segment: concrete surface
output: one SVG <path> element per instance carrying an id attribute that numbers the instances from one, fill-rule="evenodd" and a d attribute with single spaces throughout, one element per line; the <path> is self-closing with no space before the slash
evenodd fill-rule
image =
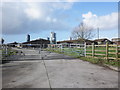
<path id="1" fill-rule="evenodd" d="M 0 68 L 2 68 L 2 76 L 3 74 L 2 87 L 5 88 L 117 88 L 118 86 L 118 72 L 108 69 L 104 67 L 99 66 L 77 59 L 76 59 L 72 57 L 60 54 L 52 53 L 45 51 L 41 51 L 41 53 L 40 55 L 38 50 L 33 50 L 21 49 L 21 51 L 25 54 L 25 56 L 21 55 L 22 58 L 16 56 L 17 59 L 12 61 L 9 63 L 3 64 Z M 33 59 L 33 54 L 35 55 Z M 18 49 L 19 50 L 20 52 L 20 49 Z M 35 57 L 35 61 L 34 59 Z"/>

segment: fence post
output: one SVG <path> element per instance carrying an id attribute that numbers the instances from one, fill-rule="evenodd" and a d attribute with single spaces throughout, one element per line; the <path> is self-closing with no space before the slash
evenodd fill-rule
<path id="1" fill-rule="evenodd" d="M 48 47 L 51 51 L 51 47 L 50 44 L 48 44 Z"/>
<path id="2" fill-rule="evenodd" d="M 44 43 L 43 45 L 43 50 L 44 48 Z"/>
<path id="3" fill-rule="evenodd" d="M 8 48 L 6 44 L 5 52 L 6 56 L 8 53 Z"/>
<path id="4" fill-rule="evenodd" d="M 54 43 L 54 51 L 56 51 L 55 47 L 56 47 Z"/>
<path id="5" fill-rule="evenodd" d="M 84 54 L 86 58 L 86 41 L 84 44 Z"/>
<path id="6" fill-rule="evenodd" d="M 55 51 L 55 44 L 53 44 L 53 51 Z"/>
<path id="7" fill-rule="evenodd" d="M 61 51 L 62 53 L 62 48 L 63 48 L 61 43 Z"/>
<path id="8" fill-rule="evenodd" d="M 116 60 L 118 60 L 118 43 L 116 46 Z"/>
<path id="9" fill-rule="evenodd" d="M 92 57 L 94 57 L 94 52 L 95 46 L 94 48 L 94 43 L 92 43 Z"/>
<path id="10" fill-rule="evenodd" d="M 41 53 L 41 45 L 40 43 L 39 54 Z"/>
<path id="11" fill-rule="evenodd" d="M 108 46 L 109 46 L 107 41 L 106 46 L 106 60 L 108 60 Z"/>

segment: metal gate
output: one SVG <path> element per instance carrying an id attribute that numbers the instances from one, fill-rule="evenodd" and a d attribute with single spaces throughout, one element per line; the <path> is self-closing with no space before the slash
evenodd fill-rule
<path id="1" fill-rule="evenodd" d="M 0 49 L 2 53 L 1 57 L 2 55 L 1 59 L 2 57 L 2 63 L 8 62 L 11 61 L 17 61 L 32 60 L 39 60 L 43 59 L 44 56 L 45 58 L 45 54 L 46 56 L 49 52 L 46 51 L 47 46 L 48 48 L 47 44 L 43 45 L 45 44 L 22 44 L 14 45 L 16 44 L 12 44 L 8 45 L 2 45 L 1 44 Z"/>
<path id="2" fill-rule="evenodd" d="M 2 50 L 2 63 L 12 61 L 20 61 L 33 60 L 31 61 L 37 60 L 41 60 L 45 59 L 47 60 L 51 59 L 49 60 L 58 59 L 71 59 L 69 58 L 73 59 L 70 57 L 64 57 L 61 55 L 67 54 L 65 55 L 78 57 L 81 56 L 86 56 L 86 44 L 20 44 L 14 45 L 16 44 L 11 44 L 9 45 L 1 45 L 0 50 Z M 52 51 L 58 53 L 57 56 L 54 54 L 49 55 Z"/>
<path id="3" fill-rule="evenodd" d="M 78 56 L 86 56 L 86 43 L 84 44 L 50 44 L 48 45 L 48 49 L 55 52 L 62 53 L 69 55 L 80 57 Z"/>

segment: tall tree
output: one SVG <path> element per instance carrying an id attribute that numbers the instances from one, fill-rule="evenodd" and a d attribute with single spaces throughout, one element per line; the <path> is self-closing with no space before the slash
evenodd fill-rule
<path id="1" fill-rule="evenodd" d="M 84 39 L 82 40 L 87 39 L 91 39 L 93 36 L 93 28 L 89 27 L 83 23 L 81 23 L 81 24 L 73 29 L 72 34 L 73 39 Z"/>

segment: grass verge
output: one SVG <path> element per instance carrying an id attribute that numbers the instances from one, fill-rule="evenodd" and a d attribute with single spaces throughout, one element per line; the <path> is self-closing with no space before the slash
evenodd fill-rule
<path id="1" fill-rule="evenodd" d="M 2 55 L 1 56 L 2 60 L 4 60 L 10 56 L 12 55 L 16 55 L 17 50 L 16 52 L 16 50 L 8 49 L 6 54 L 6 50 L 2 49 L 1 52 L 2 50 Z"/>
<path id="2" fill-rule="evenodd" d="M 116 60 L 106 60 L 102 58 L 86 57 L 82 56 L 81 56 L 78 54 L 73 52 L 69 53 L 62 51 L 62 52 L 59 50 L 54 50 L 46 49 L 49 51 L 61 54 L 63 54 L 77 58 L 81 59 L 82 60 L 90 62 L 94 64 L 97 64 L 103 66 L 108 65 L 116 67 L 120 67 L 120 61 Z"/>

